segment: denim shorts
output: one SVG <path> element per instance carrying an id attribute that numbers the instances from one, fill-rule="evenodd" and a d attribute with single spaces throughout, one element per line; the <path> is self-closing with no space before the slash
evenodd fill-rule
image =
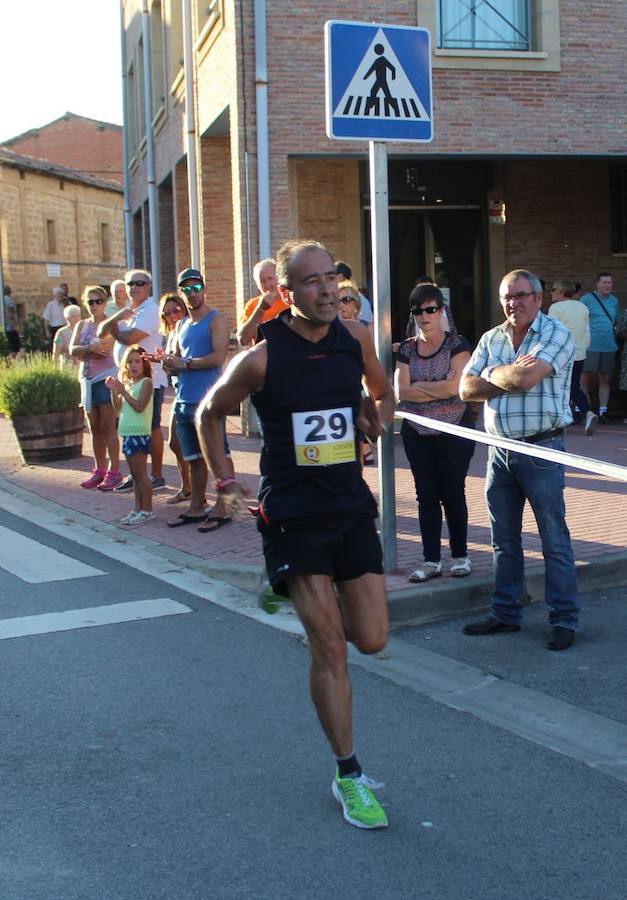
<path id="1" fill-rule="evenodd" d="M 139 436 L 124 436 L 122 440 L 122 451 L 126 458 L 138 453 L 150 454 L 151 439 L 149 435 L 141 435 Z"/>
<path id="2" fill-rule="evenodd" d="M 111 390 L 105 385 L 104 379 L 91 384 L 91 399 L 92 407 L 98 405 L 111 405 Z"/>
<path id="3" fill-rule="evenodd" d="M 165 387 L 163 386 L 154 389 L 153 396 L 153 413 L 151 427 L 152 432 L 153 431 L 161 426 L 161 413 L 165 392 Z"/>
<path id="4" fill-rule="evenodd" d="M 195 421 L 195 417 L 199 404 L 193 404 L 176 401 L 174 408 L 174 419 L 176 432 L 181 448 L 184 461 L 192 461 L 202 457 Z M 224 438 L 224 448 L 226 457 L 230 457 L 230 449 L 227 441 L 225 419 L 222 423 Z"/>

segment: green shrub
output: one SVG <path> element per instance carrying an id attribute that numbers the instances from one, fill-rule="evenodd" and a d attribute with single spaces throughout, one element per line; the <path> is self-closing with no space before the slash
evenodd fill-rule
<path id="1" fill-rule="evenodd" d="M 50 349 L 50 342 L 46 339 L 42 317 L 34 313 L 29 313 L 23 321 L 21 331 L 22 333 L 21 338 L 22 348 L 28 353 L 38 353 Z"/>
<path id="2" fill-rule="evenodd" d="M 15 361 L 3 362 L 0 366 L 0 411 L 12 418 L 27 415 L 33 415 L 64 411 L 78 406 L 80 401 L 80 386 L 75 372 L 57 369 L 47 355 L 39 354 Z"/>

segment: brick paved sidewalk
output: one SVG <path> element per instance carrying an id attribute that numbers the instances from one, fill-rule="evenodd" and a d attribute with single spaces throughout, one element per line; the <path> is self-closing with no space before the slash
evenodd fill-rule
<path id="1" fill-rule="evenodd" d="M 9 422 L 0 417 L 0 475 L 13 484 L 60 505 L 112 524 L 131 508 L 132 497 L 81 489 L 79 484 L 92 465 L 89 434 L 85 434 L 82 458 L 48 465 L 24 466 Z M 589 562 L 602 555 L 627 551 L 627 485 L 577 470 L 567 470 L 566 504 L 576 560 Z M 164 472 L 169 489 L 154 494 L 156 519 L 137 530 L 143 537 L 227 568 L 240 565 L 262 567 L 261 547 L 253 516 L 249 521 L 231 524 L 211 534 L 201 535 L 193 525 L 172 529 L 166 527 L 166 520 L 176 515 L 180 506 L 166 506 L 166 500 L 178 487 L 178 475 L 173 455 L 166 446 Z M 397 502 L 398 572 L 387 576 L 388 589 L 393 592 L 408 588 L 407 576 L 421 560 L 421 548 L 412 478 L 403 451 L 401 441 L 397 437 Z M 475 575 L 489 578 L 491 571 L 491 555 L 489 527 L 483 496 L 486 448 L 478 444 L 467 481 L 469 513 L 469 548 Z M 568 449 L 575 453 L 627 465 L 627 425 L 617 424 L 600 427 L 594 436 L 587 438 L 579 427 L 568 430 Z M 239 419 L 229 419 L 229 440 L 238 477 L 255 496 L 257 486 L 259 441 L 244 439 L 239 433 Z M 528 570 L 542 563 L 541 547 L 532 513 L 526 508 L 523 537 Z M 378 488 L 377 468 L 365 468 L 365 477 L 376 495 Z M 446 569 L 449 553 L 445 546 L 443 560 Z M 438 585 L 450 584 L 450 579 L 438 579 Z M 168 409 L 166 405 L 162 421 L 167 421 Z"/>

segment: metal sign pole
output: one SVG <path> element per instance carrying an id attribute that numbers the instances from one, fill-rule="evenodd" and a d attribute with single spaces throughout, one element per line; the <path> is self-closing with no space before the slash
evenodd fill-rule
<path id="1" fill-rule="evenodd" d="M 383 142 L 369 141 L 369 154 L 372 262 L 375 320 L 375 341 L 378 356 L 391 380 L 392 378 L 391 299 L 390 276 L 387 145 Z M 386 572 L 394 572 L 397 566 L 395 487 L 394 431 L 392 425 L 379 439 L 379 478 L 381 534 L 384 568 Z"/>

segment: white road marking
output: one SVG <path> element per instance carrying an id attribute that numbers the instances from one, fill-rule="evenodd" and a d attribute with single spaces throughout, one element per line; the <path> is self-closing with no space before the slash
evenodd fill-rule
<path id="1" fill-rule="evenodd" d="M 88 577 L 106 574 L 102 571 L 63 554 L 39 542 L 26 537 L 0 525 L 0 567 L 23 581 L 34 584 Z"/>
<path id="2" fill-rule="evenodd" d="M 132 621 L 150 619 L 193 612 L 190 607 L 167 598 L 161 598 L 95 607 L 16 618 L 0 619 L 0 640 L 113 624 Z"/>
<path id="3" fill-rule="evenodd" d="M 502 729 L 597 769 L 622 781 L 627 781 L 627 725 L 612 720 L 503 679 L 499 679 L 480 670 L 449 658 L 392 637 L 380 657 L 364 656 L 349 647 L 349 660 L 374 673 L 456 710 L 467 712 Z"/>
<path id="4" fill-rule="evenodd" d="M 468 712 L 494 725 L 595 768 L 623 781 L 627 781 L 627 726 L 504 680 L 497 679 L 479 670 L 438 654 L 418 648 L 392 637 L 380 657 L 364 656 L 349 646 L 349 661 L 371 672 L 457 710 Z M 303 637 L 304 631 L 296 615 L 284 613 L 269 615 L 262 611 L 251 594 L 210 577 L 202 571 L 198 560 L 154 543 L 136 534 L 124 535 L 124 543 L 119 543 L 119 530 L 75 511 L 60 516 L 54 504 L 13 485 L 9 489 L 2 491 L 2 506 L 8 511 L 80 545 L 93 548 L 96 535 L 100 553 L 181 590 L 290 634 Z M 8 483 L 0 478 L 0 490 Z"/>

